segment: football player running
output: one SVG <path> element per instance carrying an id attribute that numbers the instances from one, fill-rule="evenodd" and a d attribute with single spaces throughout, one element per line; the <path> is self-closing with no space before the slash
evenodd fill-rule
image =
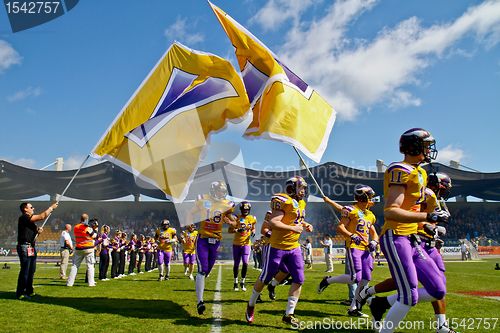
<path id="1" fill-rule="evenodd" d="M 194 264 L 196 257 L 196 240 L 198 235 L 198 231 L 196 229 L 194 224 L 190 224 L 182 233 L 180 239 L 183 249 L 183 262 L 185 270 L 184 275 L 189 275 L 190 280 L 194 280 L 193 274 Z"/>
<path id="2" fill-rule="evenodd" d="M 374 252 L 378 244 L 378 235 L 374 226 L 376 220 L 375 215 L 368 209 L 373 204 L 372 200 L 375 195 L 374 189 L 366 185 L 360 185 L 355 189 L 354 196 L 356 203 L 351 206 L 345 206 L 342 211 L 342 217 L 336 231 L 346 238 L 346 260 L 349 267 L 350 274 L 323 278 L 318 288 L 319 294 L 332 283 L 357 284 L 355 295 L 359 295 L 360 291 L 366 287 L 371 279 L 371 273 L 373 269 L 373 258 L 370 252 Z M 348 316 L 361 317 L 369 317 L 361 312 L 362 303 L 356 302 L 355 296 L 348 311 Z"/>
<path id="3" fill-rule="evenodd" d="M 271 200 L 271 214 L 269 222 L 272 229 L 272 233 L 270 237 L 270 244 L 264 254 L 264 260 L 263 269 L 253 288 L 252 293 L 245 312 L 246 319 L 248 323 L 254 322 L 254 313 L 256 302 L 265 285 L 268 284 L 278 271 L 282 262 L 286 265 L 292 277 L 292 283 L 289 292 L 288 300 L 285 313 L 282 319 L 283 322 L 290 324 L 297 322 L 294 313 L 301 291 L 301 287 L 304 281 L 304 263 L 300 247 L 299 240 L 301 233 L 305 230 L 309 232 L 313 231 L 312 225 L 304 221 L 306 202 L 303 200 L 306 194 L 307 188 L 307 184 L 302 177 L 297 176 L 291 178 L 286 181 L 286 193 L 275 194 Z"/>
<path id="4" fill-rule="evenodd" d="M 283 283 L 290 275 L 288 270 L 282 260 L 278 271 L 271 281 L 267 286 L 269 298 L 272 300 L 276 300 L 276 293 L 275 289 L 278 285 Z M 262 240 L 263 244 L 263 248 L 262 252 L 264 253 L 268 252 L 269 242 L 272 232 L 270 224 L 270 218 L 272 214 L 272 211 L 267 211 L 263 222 L 261 228 Z M 260 299 L 260 295 L 258 301 L 258 303 Z"/>
<path id="5" fill-rule="evenodd" d="M 206 309 L 203 299 L 205 284 L 205 279 L 211 271 L 215 263 L 217 256 L 217 252 L 222 238 L 223 224 L 226 223 L 234 227 L 237 227 L 236 217 L 233 213 L 234 209 L 234 202 L 226 199 L 228 192 L 226 184 L 222 181 L 211 182 L 209 194 L 199 196 L 192 211 L 187 214 L 188 224 L 195 222 L 201 221 L 196 244 L 197 262 L 198 271 L 196 277 L 197 312 L 201 315 Z"/>
<path id="6" fill-rule="evenodd" d="M 170 276 L 170 264 L 172 256 L 173 249 L 172 245 L 177 241 L 176 230 L 170 226 L 170 221 L 167 219 L 163 219 L 161 223 L 159 228 L 155 231 L 155 239 L 158 245 L 158 259 L 157 259 L 159 270 L 159 276 L 158 281 L 169 280 Z"/>
<path id="7" fill-rule="evenodd" d="M 242 291 L 246 291 L 245 281 L 248 267 L 248 263 L 250 255 L 251 245 L 251 238 L 255 233 L 255 227 L 257 220 L 255 216 L 250 215 L 251 205 L 249 201 L 242 201 L 239 206 L 241 214 L 238 217 L 238 223 L 237 227 L 230 226 L 228 232 L 234 234 L 233 245 L 233 257 L 234 263 L 233 267 L 234 285 L 234 291 L 238 291 L 238 277 L 240 261 L 242 262 L 241 279 L 240 286 Z"/>
<path id="8" fill-rule="evenodd" d="M 441 237 L 445 235 L 446 231 L 445 227 L 429 222 L 419 222 L 418 233 L 422 240 L 421 246 L 435 263 L 439 269 L 441 278 L 446 284 L 445 269 L 443 260 L 439 250 L 443 244 Z M 435 174 L 430 174 L 427 179 L 427 187 L 425 190 L 425 201 L 421 206 L 421 210 L 429 213 L 440 209 L 440 205 L 438 200 L 447 200 L 449 196 L 452 185 L 451 180 L 448 175 L 440 172 Z M 384 312 L 396 301 L 397 295 L 392 295 L 388 297 L 381 297 L 369 298 L 378 293 L 389 292 L 397 289 L 394 279 L 390 278 L 372 287 L 370 287 L 361 291 L 359 302 L 364 303 L 368 298 L 370 307 L 373 309 L 374 317 L 376 321 L 380 320 Z M 446 318 L 446 307 L 445 298 L 431 302 L 435 313 L 437 325 L 437 333 L 454 333 L 455 331 L 449 328 Z"/>
<path id="9" fill-rule="evenodd" d="M 426 221 L 439 223 L 448 221 L 449 215 L 447 211 L 439 209 L 429 213 L 421 211 L 421 204 L 425 201 L 426 171 L 420 166 L 424 162 L 430 163 L 436 157 L 435 140 L 429 132 L 421 128 L 413 128 L 400 135 L 400 151 L 404 156 L 404 160 L 390 164 L 384 174 L 384 196 L 385 200 L 384 211 L 385 222 L 382 229 L 380 239 L 381 248 L 388 263 L 391 274 L 396 283 L 398 292 L 397 300 L 391 307 L 381 328 L 380 332 L 385 333 L 394 331 L 410 310 L 419 301 L 432 301 L 441 299 L 445 296 L 446 288 L 437 265 L 421 247 L 417 232 L 419 223 Z M 424 288 L 417 288 L 419 280 Z"/>

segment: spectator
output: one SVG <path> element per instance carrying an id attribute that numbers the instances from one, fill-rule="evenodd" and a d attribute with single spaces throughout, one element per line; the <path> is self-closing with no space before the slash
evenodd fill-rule
<path id="1" fill-rule="evenodd" d="M 61 231 L 60 244 L 60 255 L 61 259 L 60 268 L 60 279 L 66 280 L 68 279 L 66 275 L 69 259 L 70 254 L 73 252 L 73 245 L 72 240 L 70 234 L 72 227 L 70 224 L 65 224 L 65 230 Z"/>
<path id="2" fill-rule="evenodd" d="M 332 249 L 333 243 L 329 234 L 324 235 L 324 239 L 320 241 L 321 246 L 323 246 L 326 266 L 326 272 L 333 272 L 333 261 L 332 257 L 333 247 Z"/>

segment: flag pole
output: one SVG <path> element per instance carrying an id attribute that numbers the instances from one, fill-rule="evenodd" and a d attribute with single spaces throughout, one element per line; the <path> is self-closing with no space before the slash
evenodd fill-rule
<path id="1" fill-rule="evenodd" d="M 295 146 L 292 146 L 299 158 L 301 162 L 305 167 L 309 175 L 315 184 L 320 193 L 323 198 L 326 197 L 323 191 L 312 173 L 302 156 L 298 150 Z M 329 204 L 328 205 L 328 206 L 331 210 L 338 224 L 340 221 L 335 212 L 334 208 Z"/>
<path id="2" fill-rule="evenodd" d="M 72 183 L 84 165 L 90 157 L 90 154 L 87 155 L 87 156 L 75 173 L 63 191 L 60 195 L 57 195 L 56 203 L 59 203 L 60 200 L 64 195 L 69 188 Z M 52 211 L 45 219 L 41 227 L 43 228 L 46 223 L 50 217 L 52 213 Z"/>

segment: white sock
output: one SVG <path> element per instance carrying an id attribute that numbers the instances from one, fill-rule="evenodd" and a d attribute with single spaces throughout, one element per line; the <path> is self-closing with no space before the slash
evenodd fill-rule
<path id="1" fill-rule="evenodd" d="M 429 294 L 425 288 L 419 288 L 417 289 L 418 293 L 418 301 L 419 303 L 424 302 L 429 302 L 436 301 L 436 298 L 435 298 Z"/>
<path id="2" fill-rule="evenodd" d="M 341 275 L 328 278 L 327 280 L 328 284 L 337 283 L 346 284 L 351 283 L 351 275 L 345 274 Z"/>
<path id="3" fill-rule="evenodd" d="M 167 264 L 167 277 L 169 277 L 171 269 L 171 268 L 170 264 Z"/>
<path id="4" fill-rule="evenodd" d="M 270 284 L 275 287 L 280 283 L 274 278 L 273 278 Z"/>
<path id="5" fill-rule="evenodd" d="M 198 303 L 203 301 L 203 296 L 205 284 L 205 276 L 201 274 L 198 273 L 196 276 L 196 294 Z"/>
<path id="6" fill-rule="evenodd" d="M 256 291 L 253 287 L 252 290 L 252 294 L 249 301 L 249 306 L 254 307 L 258 298 L 261 293 Z"/>
<path id="7" fill-rule="evenodd" d="M 372 295 L 376 294 L 376 292 L 374 286 L 370 286 L 367 290 L 366 292 L 371 296 L 374 296 Z"/>
<path id="8" fill-rule="evenodd" d="M 234 283 L 237 284 L 238 282 L 238 278 L 234 278 Z"/>
<path id="9" fill-rule="evenodd" d="M 437 323 L 437 329 L 438 329 L 442 326 L 446 324 L 447 324 L 446 318 L 446 314 L 435 314 L 435 316 Z"/>
<path id="10" fill-rule="evenodd" d="M 242 282 L 244 285 L 246 278 L 242 278 L 241 280 L 241 284 Z"/>
<path id="11" fill-rule="evenodd" d="M 393 294 L 387 297 L 388 304 L 389 303 L 392 307 L 394 305 L 397 300 L 398 294 Z"/>
<path id="12" fill-rule="evenodd" d="M 295 308 L 297 304 L 298 300 L 298 298 L 293 296 L 289 296 L 288 299 L 288 301 L 286 309 L 286 315 L 293 314 L 294 314 Z"/>
<path id="13" fill-rule="evenodd" d="M 351 301 L 350 309 L 348 310 L 354 311 L 352 310 L 356 310 L 357 306 L 356 305 L 356 300 L 354 296 L 353 299 Z"/>
<path id="14" fill-rule="evenodd" d="M 384 326 L 380 333 L 392 333 L 397 328 L 399 324 L 405 317 L 411 308 L 411 306 L 403 304 L 397 301 L 390 309 L 384 321 Z"/>

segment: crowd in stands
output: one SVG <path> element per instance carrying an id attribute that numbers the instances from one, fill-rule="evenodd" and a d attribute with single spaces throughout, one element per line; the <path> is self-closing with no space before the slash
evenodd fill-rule
<path id="1" fill-rule="evenodd" d="M 180 232 L 180 226 L 174 207 L 168 204 L 158 205 L 162 208 L 145 208 L 141 209 L 133 208 L 109 209 L 109 205 L 102 203 L 88 210 L 91 216 L 99 218 L 100 224 L 108 224 L 112 230 L 120 230 L 130 235 L 134 233 L 138 235 L 152 236 L 158 226 L 160 220 L 167 217 L 171 222 L 172 226 Z M 446 239 L 452 240 L 467 239 L 480 246 L 491 245 L 498 245 L 500 238 L 500 208 L 496 205 L 489 209 L 467 205 L 463 207 L 451 209 L 452 218 L 448 226 Z M 327 234 L 336 236 L 336 220 L 331 210 L 324 203 L 309 203 L 307 211 L 306 220 L 314 225 L 315 229 L 313 234 L 303 235 L 311 239 L 313 247 L 321 247 L 319 241 Z M 6 209 L 0 206 L 0 246 L 15 244 L 17 237 L 17 220 L 20 214 L 13 208 Z M 39 241 L 50 239 L 57 241 L 66 223 L 76 224 L 83 210 L 71 210 L 56 215 L 48 221 L 44 233 L 40 237 Z M 254 206 L 252 213 L 256 216 L 260 224 L 268 207 L 265 202 Z M 373 210 L 377 218 L 376 228 L 379 232 L 383 223 L 382 205 L 378 203 Z M 220 250 L 221 257 L 230 256 L 231 252 L 230 238 L 226 238 Z M 335 246 L 343 246 L 343 237 L 334 237 L 333 241 Z"/>

